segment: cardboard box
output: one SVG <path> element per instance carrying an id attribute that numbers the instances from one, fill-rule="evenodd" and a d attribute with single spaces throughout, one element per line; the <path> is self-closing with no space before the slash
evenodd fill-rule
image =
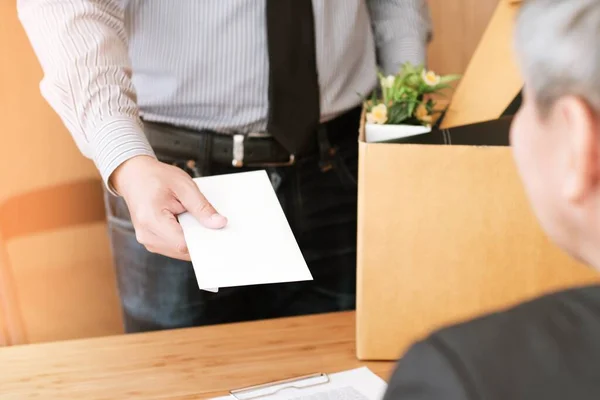
<path id="1" fill-rule="evenodd" d="M 548 240 L 538 224 L 527 201 L 508 146 L 461 145 L 393 143 L 365 143 L 363 125 L 360 132 L 359 151 L 359 191 L 357 267 L 357 357 L 363 360 L 391 360 L 399 358 L 412 343 L 438 328 L 500 309 L 555 290 L 600 281 L 598 273 L 571 259 Z M 495 59 L 487 60 L 481 54 L 488 54 L 486 40 L 498 44 L 495 35 L 510 36 L 509 24 L 492 36 L 489 29 L 449 109 L 462 112 L 446 114 L 446 127 L 499 117 L 522 87 L 520 81 L 514 83 L 483 89 L 473 71 L 485 71 L 479 64 L 500 61 Z M 485 124 L 454 128 L 480 132 L 482 139 L 494 129 L 503 129 L 507 144 L 508 125 Z M 500 14 L 510 16 L 505 7 L 515 7 L 507 1 L 499 4 Z M 503 101 L 493 100 L 497 93 L 502 93 Z M 505 59 L 503 66 L 509 68 L 512 59 Z M 474 108 L 477 103 L 486 103 L 485 107 Z M 493 72 L 503 69 L 495 64 Z"/>
<path id="2" fill-rule="evenodd" d="M 518 11 L 521 0 L 502 0 L 498 5 L 474 53 L 461 81 L 453 95 L 451 103 L 441 124 L 441 128 L 446 128 L 480 122 L 498 118 L 520 91 L 523 85 L 514 57 L 512 32 L 514 19 Z"/>
<path id="3" fill-rule="evenodd" d="M 410 344 L 437 328 L 509 306 L 544 293 L 581 284 L 600 281 L 597 272 L 575 262 L 551 243 L 540 229 L 527 201 L 508 146 L 435 145 L 398 143 L 367 143 L 360 141 L 359 184 L 357 306 L 357 357 L 363 360 L 396 360 Z M 485 137 L 487 128 L 481 128 L 481 135 Z"/>

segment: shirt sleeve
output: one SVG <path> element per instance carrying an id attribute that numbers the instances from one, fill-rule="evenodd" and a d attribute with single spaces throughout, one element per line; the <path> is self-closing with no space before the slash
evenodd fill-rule
<path id="1" fill-rule="evenodd" d="M 414 65 L 426 64 L 426 56 L 427 46 L 432 34 L 431 19 L 427 0 L 369 0 L 369 9 L 371 16 L 380 67 L 384 74 L 393 74 L 397 73 L 401 65 L 409 61 Z"/>
<path id="2" fill-rule="evenodd" d="M 131 79 L 131 68 L 128 55 L 126 31 L 124 25 L 124 11 L 121 0 L 18 0 L 17 4 L 19 16 L 44 72 L 44 76 L 40 86 L 42 95 L 59 115 L 84 155 L 93 160 L 106 184 L 113 171 L 127 159 L 140 155 L 155 156 L 143 132 L 134 88 Z"/>

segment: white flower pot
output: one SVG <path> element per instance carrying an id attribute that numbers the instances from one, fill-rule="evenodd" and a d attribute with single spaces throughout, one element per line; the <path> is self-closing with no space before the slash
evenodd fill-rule
<path id="1" fill-rule="evenodd" d="M 431 131 L 430 127 L 414 125 L 386 125 L 367 123 L 366 122 L 365 129 L 366 142 L 377 142 L 401 138 L 423 134 L 427 133 Z"/>

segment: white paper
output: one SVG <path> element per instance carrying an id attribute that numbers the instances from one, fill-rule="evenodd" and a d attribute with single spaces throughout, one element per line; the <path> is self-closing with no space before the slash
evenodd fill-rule
<path id="1" fill-rule="evenodd" d="M 263 388 L 250 392 L 244 392 L 242 396 L 236 395 L 237 398 L 249 400 L 259 396 L 264 400 L 336 400 L 379 400 L 383 398 L 387 385 L 383 380 L 373 373 L 366 367 L 356 369 L 329 375 L 329 383 L 315 385 L 310 382 L 306 382 L 300 381 L 283 385 L 275 385 L 269 388 Z M 216 400 L 229 400 L 234 399 L 233 395 L 213 399 Z M 273 393 L 279 389 L 275 394 L 269 395 L 269 393 Z"/>
<path id="2" fill-rule="evenodd" d="M 221 287 L 229 287 L 273 283 L 312 280 L 312 276 L 307 266 L 277 198 L 266 171 L 255 171 L 198 178 L 194 180 L 204 195 L 218 211 L 228 219 L 227 227 L 219 230 L 204 228 L 189 212 L 179 216 L 179 221 L 182 227 L 200 289 L 214 291 Z"/>

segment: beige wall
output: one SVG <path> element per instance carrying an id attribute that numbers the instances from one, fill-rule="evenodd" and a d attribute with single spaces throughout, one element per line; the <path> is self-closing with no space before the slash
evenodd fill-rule
<path id="1" fill-rule="evenodd" d="M 88 226 L 58 230 L 3 242 L 0 235 L 0 248 L 8 249 L 8 262 L 0 260 L 1 276 L 16 294 L 28 341 L 33 342 L 119 333 L 121 329 L 113 269 L 111 263 L 105 223 L 97 223 Z M 10 198 L 38 189 L 56 186 L 63 183 L 98 178 L 93 163 L 82 157 L 59 119 L 39 95 L 39 83 L 42 73 L 16 15 L 15 1 L 0 1 L 0 206 Z M 69 213 L 73 210 L 48 209 L 47 213 Z M 27 213 L 19 216 L 27 223 Z"/>
<path id="2" fill-rule="evenodd" d="M 430 68 L 441 74 L 456 73 L 463 74 L 470 59 L 497 5 L 500 0 L 429 0 L 434 29 L 434 38 L 429 49 L 428 58 Z"/>
<path id="3" fill-rule="evenodd" d="M 91 163 L 79 156 L 71 138 L 66 132 L 60 120 L 39 95 L 39 85 L 42 73 L 16 16 L 15 1 L 1 1 L 0 6 L 0 119 L 1 123 L 0 164 L 0 201 L 15 193 L 44 185 L 52 185 L 66 179 L 84 178 L 94 175 L 94 170 Z M 35 162 L 26 160 L 30 160 L 35 156 Z"/>

